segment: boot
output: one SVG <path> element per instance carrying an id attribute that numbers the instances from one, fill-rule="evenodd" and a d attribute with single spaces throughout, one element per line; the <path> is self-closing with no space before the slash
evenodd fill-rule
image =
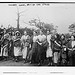
<path id="1" fill-rule="evenodd" d="M 49 59 L 48 67 L 49 66 L 53 65 L 52 64 L 52 57 L 47 58 Z"/>
<path id="2" fill-rule="evenodd" d="M 7 61 L 7 57 L 4 57 L 4 61 Z"/>
<path id="3" fill-rule="evenodd" d="M 18 57 L 16 55 L 15 60 L 17 63 L 18 61 Z"/>
<path id="4" fill-rule="evenodd" d="M 24 59 L 24 63 L 26 63 L 26 59 Z"/>

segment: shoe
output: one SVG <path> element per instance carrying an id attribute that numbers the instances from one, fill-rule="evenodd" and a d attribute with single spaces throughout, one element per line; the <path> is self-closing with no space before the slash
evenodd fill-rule
<path id="1" fill-rule="evenodd" d="M 53 64 L 54 63 L 51 63 L 51 67 Z"/>
<path id="2" fill-rule="evenodd" d="M 41 63 L 39 63 L 38 66 L 41 66 Z"/>
<path id="3" fill-rule="evenodd" d="M 26 61 L 23 62 L 26 63 Z"/>
<path id="4" fill-rule="evenodd" d="M 12 60 L 15 61 L 14 57 Z"/>
<path id="5" fill-rule="evenodd" d="M 17 58 L 15 61 L 18 62 Z"/>
<path id="6" fill-rule="evenodd" d="M 7 61 L 7 59 L 4 59 L 4 61 Z"/>
<path id="7" fill-rule="evenodd" d="M 32 64 L 31 60 L 29 63 L 30 64 Z"/>
<path id="8" fill-rule="evenodd" d="M 52 63 L 48 63 L 48 66 L 52 65 L 50 64 Z"/>

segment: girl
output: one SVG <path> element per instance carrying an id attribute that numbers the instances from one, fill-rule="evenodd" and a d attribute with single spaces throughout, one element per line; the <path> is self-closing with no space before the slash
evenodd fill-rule
<path id="1" fill-rule="evenodd" d="M 75 42 L 74 37 L 75 36 L 71 35 L 71 39 L 68 43 L 67 45 L 68 51 L 68 63 L 70 66 L 75 65 Z"/>
<path id="2" fill-rule="evenodd" d="M 22 54 L 24 61 L 25 64 L 27 61 L 28 50 L 29 46 L 29 41 L 28 43 L 30 36 L 29 38 L 29 34 L 28 36 L 26 31 L 24 31 L 24 34 L 21 38 L 22 46 L 23 46 L 22 50 Z"/>
<path id="3" fill-rule="evenodd" d="M 67 50 L 66 46 L 67 42 L 65 38 L 65 35 L 63 33 L 61 36 L 61 44 L 62 48 L 60 54 L 61 52 L 60 60 L 60 64 L 65 66 L 66 64 L 67 66 Z"/>
<path id="4" fill-rule="evenodd" d="M 16 31 L 14 38 L 14 54 L 16 62 L 19 61 L 19 56 L 22 56 L 21 49 L 21 43 L 20 36 L 20 32 L 18 31 Z"/>
<path id="5" fill-rule="evenodd" d="M 60 38 L 59 34 L 55 34 L 54 38 L 55 36 L 55 38 L 53 42 L 54 42 L 53 45 L 53 57 L 54 65 L 57 66 L 59 64 L 60 54 L 61 45 Z"/>
<path id="6" fill-rule="evenodd" d="M 37 34 L 34 30 L 33 35 L 32 41 L 33 41 L 31 52 L 30 50 L 29 55 L 31 62 L 29 63 L 37 63 Z"/>
<path id="7" fill-rule="evenodd" d="M 9 39 L 7 38 L 9 38 L 9 34 L 5 32 L 7 31 L 4 29 L 4 35 L 1 40 L 2 40 L 1 44 L 2 42 L 1 47 L 1 54 L 4 60 L 7 60 L 8 56 L 9 43 Z"/>
<path id="8" fill-rule="evenodd" d="M 49 31 L 47 31 L 47 40 L 49 44 L 48 43 L 46 54 L 47 59 L 49 59 L 49 61 L 48 65 L 52 65 L 52 56 L 54 55 L 52 55 L 51 42 L 51 35 Z"/>
<path id="9" fill-rule="evenodd" d="M 38 65 L 42 65 L 43 64 L 45 59 L 46 59 L 46 53 L 48 42 L 47 44 L 46 36 L 42 33 L 44 32 L 40 30 L 40 35 L 38 35 L 38 42 L 37 40 L 38 46 L 38 51 L 37 55 L 39 63 Z"/>

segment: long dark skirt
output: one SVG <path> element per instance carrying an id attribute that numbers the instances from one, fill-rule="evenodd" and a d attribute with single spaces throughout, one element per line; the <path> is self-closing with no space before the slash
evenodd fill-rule
<path id="1" fill-rule="evenodd" d="M 75 66 L 75 51 L 73 51 L 72 58 L 72 65 Z"/>
<path id="2" fill-rule="evenodd" d="M 9 57 L 14 57 L 14 47 L 12 39 L 10 42 L 11 46 L 10 48 L 9 46 L 9 50 L 8 53 Z"/>
<path id="3" fill-rule="evenodd" d="M 72 66 L 73 62 L 73 51 L 68 51 L 68 65 L 71 66 Z"/>
<path id="4" fill-rule="evenodd" d="M 28 58 L 32 63 L 36 63 L 37 61 L 36 57 L 37 55 L 38 48 L 37 47 L 37 43 L 35 43 L 37 42 L 33 43 L 32 48 L 29 52 L 28 54 Z"/>
<path id="5" fill-rule="evenodd" d="M 38 63 L 44 63 L 44 61 L 46 58 L 46 53 L 47 47 L 42 46 L 38 44 L 38 50 L 37 57 Z"/>
<path id="6" fill-rule="evenodd" d="M 67 65 L 67 51 L 62 50 L 60 54 L 60 59 L 61 65 L 65 65 L 63 66 Z"/>

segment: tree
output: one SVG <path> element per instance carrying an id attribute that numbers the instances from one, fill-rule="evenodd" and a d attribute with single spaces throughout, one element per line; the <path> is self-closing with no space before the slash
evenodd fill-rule
<path id="1" fill-rule="evenodd" d="M 68 26 L 70 27 L 67 28 L 69 28 L 69 32 L 73 32 L 71 33 L 75 32 L 75 23 L 72 24 Z"/>
<path id="2" fill-rule="evenodd" d="M 50 30 L 50 31 L 54 30 L 54 26 L 51 22 L 51 24 L 46 24 L 48 23 L 44 24 L 44 28 L 45 26 L 46 30 Z"/>
<path id="3" fill-rule="evenodd" d="M 18 8 L 17 6 L 17 27 L 18 31 L 19 29 L 20 24 L 19 26 L 20 18 L 22 15 L 20 15 L 26 11 L 26 10 L 20 12 Z"/>
<path id="4" fill-rule="evenodd" d="M 30 20 L 29 22 L 31 26 L 36 26 L 36 27 L 45 31 L 50 30 L 50 31 L 54 30 L 54 25 L 52 23 L 50 24 L 43 22 L 40 21 L 40 19 L 32 19 L 34 20 Z"/>

